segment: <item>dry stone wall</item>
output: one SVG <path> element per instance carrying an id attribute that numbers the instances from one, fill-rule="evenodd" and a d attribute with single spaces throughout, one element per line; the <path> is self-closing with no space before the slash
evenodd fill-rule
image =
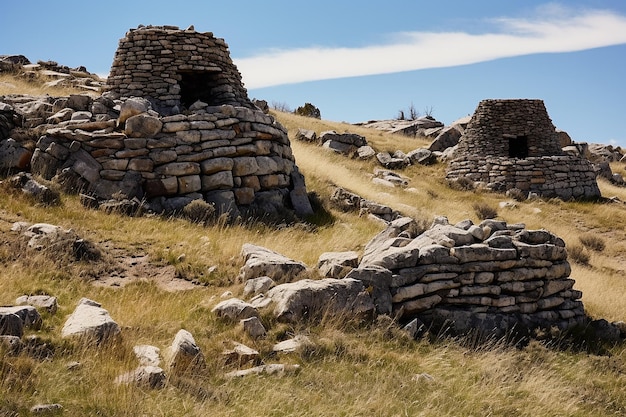
<path id="1" fill-rule="evenodd" d="M 515 188 L 527 193 L 535 193 L 544 197 L 555 197 L 563 199 L 591 199 L 600 198 L 601 194 L 596 182 L 596 173 L 592 163 L 581 157 L 564 154 L 560 146 L 558 134 L 547 113 L 542 100 L 511 99 L 507 100 L 484 100 L 480 102 L 459 142 L 455 152 L 456 158 L 449 162 L 446 178 L 452 182 L 463 180 L 484 184 L 489 190 L 504 191 Z"/>
<path id="2" fill-rule="evenodd" d="M 475 330 L 502 335 L 509 331 L 556 327 L 566 330 L 584 322 L 585 316 L 581 292 L 573 288 L 574 280 L 570 278 L 570 270 L 564 241 L 546 230 L 528 230 L 522 225 L 509 225 L 502 221 L 488 220 L 476 225 L 468 220 L 452 226 L 442 217 L 428 231 L 415 236 L 416 223 L 405 217 L 393 222 L 367 245 L 359 267 L 348 274 L 348 278 L 375 276 L 379 291 L 377 307 L 381 311 L 390 310 L 405 322 L 416 318 L 437 329 L 450 329 L 457 334 Z M 380 307 L 387 299 L 391 305 Z"/>

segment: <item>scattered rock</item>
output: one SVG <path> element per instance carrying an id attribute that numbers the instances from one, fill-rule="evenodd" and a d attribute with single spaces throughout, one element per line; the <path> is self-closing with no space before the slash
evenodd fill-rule
<path id="1" fill-rule="evenodd" d="M 222 356 L 226 365 L 235 364 L 239 366 L 252 362 L 256 364 L 260 359 L 260 355 L 258 351 L 252 349 L 247 346 L 240 343 L 234 343 L 233 349 L 222 352 Z"/>
<path id="2" fill-rule="evenodd" d="M 261 277 L 248 279 L 244 287 L 243 294 L 244 297 L 253 296 L 263 293 L 272 288 L 275 284 L 274 280 L 267 276 L 263 276 Z"/>
<path id="3" fill-rule="evenodd" d="M 311 345 L 311 340 L 307 336 L 303 335 L 298 335 L 293 338 L 285 340 L 275 344 L 272 349 L 272 351 L 280 354 L 284 354 L 296 352 L 304 346 Z"/>
<path id="4" fill-rule="evenodd" d="M 288 373 L 297 373 L 300 369 L 300 365 L 272 364 L 263 365 L 254 367 L 249 369 L 232 371 L 226 374 L 225 377 L 229 378 L 244 377 L 252 375 L 258 375 L 262 374 L 275 375 L 281 376 Z"/>
<path id="5" fill-rule="evenodd" d="M 160 364 L 160 349 L 154 346 L 146 345 L 138 345 L 133 347 L 133 351 L 135 355 L 139 361 L 140 365 L 145 366 L 149 366 L 158 367 Z"/>
<path id="6" fill-rule="evenodd" d="M 191 333 L 182 328 L 176 335 L 172 344 L 168 351 L 167 360 L 168 368 L 173 375 L 192 374 L 201 370 L 206 367 L 204 356 L 200 349 L 197 345 Z"/>
<path id="7" fill-rule="evenodd" d="M 45 295 L 25 295 L 17 298 L 15 302 L 18 305 L 24 305 L 24 304 L 45 309 L 49 314 L 53 315 L 56 313 L 58 306 L 58 302 L 56 297 Z"/>
<path id="8" fill-rule="evenodd" d="M 139 387 L 143 387 L 153 389 L 158 389 L 163 388 L 166 384 L 166 376 L 164 370 L 158 366 L 142 365 L 134 370 L 122 375 L 118 376 L 115 381 L 116 384 L 133 384 Z"/>
<path id="9" fill-rule="evenodd" d="M 107 310 L 103 309 L 99 303 L 88 299 L 83 298 L 79 302 L 76 308 L 66 321 L 61 333 L 63 338 L 72 337 L 78 338 L 87 342 L 92 342 L 98 345 L 113 340 L 120 334 L 121 330 L 119 326 L 110 316 Z"/>
<path id="10" fill-rule="evenodd" d="M 314 131 L 300 128 L 296 131 L 295 136 L 294 136 L 296 140 L 313 143 L 318 141 L 317 140 L 317 136 L 315 132 Z"/>
<path id="11" fill-rule="evenodd" d="M 251 338 L 256 339 L 261 339 L 266 337 L 267 332 L 261 321 L 258 317 L 254 316 L 249 318 L 240 320 L 240 324 L 242 325 L 243 329 Z"/>
<path id="12" fill-rule="evenodd" d="M 14 315 L 18 317 L 22 324 L 22 327 L 25 328 L 40 329 L 42 324 L 42 319 L 39 313 L 35 307 L 31 306 L 14 306 L 12 307 L 0 307 L 0 316 L 9 316 Z M 13 319 L 7 319 L 9 324 Z M 4 333 L 0 332 L 0 334 L 11 334 L 9 333 Z"/>
<path id="13" fill-rule="evenodd" d="M 258 311 L 250 304 L 242 300 L 235 298 L 230 298 L 232 299 L 225 300 L 216 305 L 212 310 L 219 318 L 226 318 L 235 321 L 246 319 L 252 317 L 258 317 Z"/>
<path id="14" fill-rule="evenodd" d="M 61 404 L 55 403 L 53 404 L 38 404 L 32 407 L 31 406 L 30 412 L 34 414 L 54 414 L 62 412 L 64 408 Z"/>
<path id="15" fill-rule="evenodd" d="M 242 256 L 245 260 L 245 264 L 240 270 L 238 277 L 239 282 L 247 281 L 248 279 L 266 276 L 277 282 L 286 282 L 291 281 L 306 270 L 306 265 L 301 262 L 296 261 L 278 253 L 262 247 L 246 243 L 242 248 Z"/>

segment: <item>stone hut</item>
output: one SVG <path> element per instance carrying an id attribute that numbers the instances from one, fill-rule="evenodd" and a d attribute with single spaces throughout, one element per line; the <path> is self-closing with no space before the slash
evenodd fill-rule
<path id="1" fill-rule="evenodd" d="M 71 105 L 71 100 L 58 100 L 51 107 L 62 113 L 49 117 L 47 134 L 39 140 L 31 163 L 33 171 L 49 179 L 59 176 L 100 199 L 109 199 L 114 195 L 143 199 L 156 212 L 179 210 L 193 200 L 201 199 L 214 204 L 218 212 L 247 217 L 270 215 L 286 216 L 289 211 L 304 215 L 312 213 L 303 178 L 295 163 L 286 129 L 251 102 L 242 83 L 240 74 L 230 58 L 226 43 L 209 33 L 200 33 L 190 28 L 184 31 L 172 26 L 148 26 L 130 30 L 120 41 L 104 94 L 94 99 L 82 96 L 87 102 L 79 108 Z"/>
<path id="2" fill-rule="evenodd" d="M 120 97 L 142 97 L 151 101 L 153 108 L 163 115 L 176 114 L 189 107 L 198 100 L 211 106 L 230 105 L 255 109 L 242 83 L 240 74 L 230 58 L 228 47 L 224 40 L 213 36 L 210 32 L 200 33 L 192 29 L 180 30 L 174 26 L 142 27 L 131 29 L 119 43 L 107 82 L 107 89 Z"/>
<path id="3" fill-rule="evenodd" d="M 455 159 L 450 162 L 447 173 L 447 180 L 457 181 L 461 178 L 484 184 L 493 191 L 504 191 L 516 188 L 526 193 L 535 193 L 543 197 L 567 199 L 594 199 L 601 196 L 596 180 L 596 173 L 591 163 L 587 159 L 563 154 L 557 133 L 542 100 L 530 99 L 489 99 L 480 102 L 459 142 Z"/>

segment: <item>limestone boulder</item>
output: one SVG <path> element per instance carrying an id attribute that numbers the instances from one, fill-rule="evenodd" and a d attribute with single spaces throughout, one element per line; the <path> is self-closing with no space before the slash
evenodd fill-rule
<path id="1" fill-rule="evenodd" d="M 167 355 L 167 365 L 170 372 L 175 375 L 179 375 L 193 373 L 204 369 L 206 365 L 204 356 L 201 350 L 196 343 L 191 333 L 186 330 L 181 329 L 176 335 L 172 344 L 168 350 Z"/>
<path id="2" fill-rule="evenodd" d="M 0 141 L 0 170 L 3 172 L 7 172 L 13 170 L 25 170 L 30 164 L 30 162 L 33 152 L 17 143 L 13 138 Z"/>
<path id="3" fill-rule="evenodd" d="M 317 269 L 323 277 L 330 278 L 336 278 L 341 279 L 352 269 L 358 267 L 359 254 L 354 251 L 348 251 L 346 252 L 326 252 L 320 255 L 317 265 Z"/>
<path id="4" fill-rule="evenodd" d="M 258 375 L 262 374 L 282 376 L 288 373 L 295 373 L 299 371 L 301 365 L 275 364 L 267 364 L 265 365 L 261 365 L 248 369 L 231 371 L 225 375 L 228 378 L 239 378 L 248 376 L 253 375 Z"/>
<path id="5" fill-rule="evenodd" d="M 295 135 L 295 139 L 301 141 L 308 142 L 312 143 L 317 141 L 317 136 L 315 132 L 311 130 L 300 128 L 296 131 Z"/>
<path id="6" fill-rule="evenodd" d="M 148 345 L 137 345 L 133 347 L 133 351 L 135 355 L 139 361 L 140 365 L 145 366 L 159 366 L 161 361 L 160 354 L 160 349 L 154 346 Z"/>
<path id="7" fill-rule="evenodd" d="M 0 336 L 13 336 L 19 338 L 23 337 L 24 327 L 23 322 L 20 317 L 13 313 L 4 313 L 0 312 Z"/>
<path id="8" fill-rule="evenodd" d="M 436 157 L 431 150 L 422 148 L 414 150 L 410 152 L 406 156 L 411 163 L 412 164 L 427 165 L 431 165 L 436 163 Z"/>
<path id="9" fill-rule="evenodd" d="M 276 282 L 286 282 L 291 281 L 307 269 L 304 263 L 291 259 L 283 255 L 266 248 L 246 243 L 243 245 L 241 254 L 245 262 L 244 266 L 240 269 L 238 280 L 242 282 L 252 278 L 257 278 L 263 276 L 268 276 Z"/>
<path id="10" fill-rule="evenodd" d="M 273 346 L 272 351 L 277 353 L 282 354 L 292 353 L 297 351 L 308 345 L 312 345 L 312 341 L 307 336 L 303 335 L 296 335 L 295 337 L 277 343 Z"/>
<path id="11" fill-rule="evenodd" d="M 159 389 L 165 387 L 167 379 L 164 370 L 158 366 L 142 365 L 134 370 L 122 375 L 118 376 L 115 381 L 116 384 L 135 385 L 141 388 Z"/>
<path id="12" fill-rule="evenodd" d="M 218 303 L 211 311 L 218 316 L 217 317 L 229 319 L 235 321 L 246 319 L 252 317 L 258 317 L 258 312 L 256 308 L 250 304 L 242 300 L 235 298 L 231 298 Z"/>
<path id="13" fill-rule="evenodd" d="M 445 150 L 458 144 L 460 138 L 462 134 L 461 130 L 454 126 L 449 126 L 442 129 L 435 139 L 433 140 L 428 148 L 432 152 L 439 151 L 441 152 Z"/>
<path id="14" fill-rule="evenodd" d="M 66 321 L 61 333 L 63 338 L 67 338 L 71 337 L 99 344 L 111 341 L 120 335 L 121 330 L 118 324 L 112 319 L 107 310 L 103 309 L 99 303 L 88 299 L 83 298 L 79 302 L 76 308 Z"/>
<path id="15" fill-rule="evenodd" d="M 246 281 L 243 292 L 243 297 L 251 296 L 255 296 L 261 293 L 265 292 L 274 286 L 275 284 L 274 280 L 267 276 L 262 276 L 264 277 L 253 278 Z"/>
<path id="16" fill-rule="evenodd" d="M 0 315 L 16 315 L 21 321 L 24 328 L 40 329 L 42 324 L 42 320 L 41 316 L 35 307 L 27 305 L 26 306 L 22 306 L 0 307 Z"/>
<path id="17" fill-rule="evenodd" d="M 274 314 L 278 320 L 286 322 L 295 322 L 308 319 L 319 319 L 323 317 L 339 317 L 346 319 L 368 316 L 374 313 L 375 307 L 372 298 L 361 281 L 350 279 L 336 279 L 328 278 L 320 280 L 313 280 L 307 279 L 279 285 L 268 291 L 267 296 L 274 304 Z"/>
<path id="18" fill-rule="evenodd" d="M 128 137 L 137 138 L 152 138 L 161 131 L 163 124 L 159 118 L 146 113 L 142 113 L 128 118 L 125 125 L 125 132 Z"/>
<path id="19" fill-rule="evenodd" d="M 120 113 L 118 121 L 121 124 L 125 123 L 130 117 L 138 115 L 142 113 L 148 112 L 151 108 L 151 103 L 147 99 L 138 97 L 132 97 L 122 103 L 120 109 Z"/>
<path id="20" fill-rule="evenodd" d="M 243 328 L 244 332 L 254 339 L 258 339 L 265 338 L 267 334 L 265 327 L 259 318 L 255 316 L 246 319 L 240 320 L 240 323 Z"/>
<path id="21" fill-rule="evenodd" d="M 402 169 L 410 164 L 410 160 L 407 158 L 395 158 L 391 156 L 388 152 L 380 152 L 375 155 L 381 165 L 388 169 Z"/>

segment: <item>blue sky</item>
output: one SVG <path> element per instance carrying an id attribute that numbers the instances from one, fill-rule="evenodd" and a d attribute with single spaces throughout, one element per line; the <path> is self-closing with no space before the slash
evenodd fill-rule
<path id="1" fill-rule="evenodd" d="M 250 97 L 287 105 L 293 109 L 309 101 L 318 107 L 324 119 L 351 122 L 392 118 L 411 105 L 420 112 L 432 111 L 433 116 L 445 123 L 472 113 L 482 98 L 543 98 L 554 124 L 569 133 L 575 141 L 611 144 L 626 147 L 626 130 L 623 123 L 626 109 L 626 0 L 572 0 L 557 2 L 526 0 L 443 1 L 399 0 L 347 2 L 341 0 L 305 2 L 291 0 L 185 1 L 144 0 L 96 2 L 73 1 L 57 2 L 32 0 L 4 4 L 0 18 L 0 54 L 23 54 L 33 61 L 52 60 L 72 67 L 83 65 L 90 71 L 104 75 L 108 73 L 118 42 L 128 29 L 140 24 L 194 26 L 197 31 L 210 31 L 227 42 L 234 62 L 239 68 Z"/>

